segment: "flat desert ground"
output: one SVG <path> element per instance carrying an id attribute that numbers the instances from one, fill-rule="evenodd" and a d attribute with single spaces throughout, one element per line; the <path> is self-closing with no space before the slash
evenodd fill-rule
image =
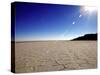
<path id="1" fill-rule="evenodd" d="M 34 41 L 32 42 L 16 42 L 15 45 L 15 71 L 16 73 L 31 72 L 36 72 L 49 71 L 53 71 L 70 70 L 87 69 L 89 69 L 96 68 L 97 66 L 97 41 Z"/>

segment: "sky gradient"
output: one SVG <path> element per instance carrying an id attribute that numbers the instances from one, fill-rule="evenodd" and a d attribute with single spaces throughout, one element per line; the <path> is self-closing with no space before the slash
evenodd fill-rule
<path id="1" fill-rule="evenodd" d="M 18 2 L 14 4 L 16 5 L 15 8 L 15 40 L 18 41 L 26 41 L 43 40 L 69 40 L 79 36 L 85 35 L 83 34 L 97 33 L 97 12 L 95 11 L 91 11 L 91 12 L 82 8 L 84 7 L 82 6 L 67 5 L 51 4 L 34 3 L 20 3 Z"/>

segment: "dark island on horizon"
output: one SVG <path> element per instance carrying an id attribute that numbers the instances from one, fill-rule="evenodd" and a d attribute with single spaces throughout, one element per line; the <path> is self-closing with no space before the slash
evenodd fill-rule
<path id="1" fill-rule="evenodd" d="M 86 34 L 82 36 L 72 39 L 71 41 L 73 41 L 76 40 L 74 41 L 81 40 L 97 40 L 97 33 L 95 34 Z"/>
<path id="2" fill-rule="evenodd" d="M 88 40 L 93 41 L 97 40 L 97 33 L 94 34 L 85 34 L 85 35 L 74 38 L 71 40 L 68 41 L 90 41 Z M 19 42 L 34 42 L 32 41 L 15 41 L 13 38 L 11 41 L 12 43 Z M 55 41 L 53 40 L 35 40 L 35 42 L 38 41 L 36 42 L 45 41 Z M 59 41 L 63 41 L 65 40 L 61 40 Z M 57 39 L 56 41 L 58 41 Z"/>

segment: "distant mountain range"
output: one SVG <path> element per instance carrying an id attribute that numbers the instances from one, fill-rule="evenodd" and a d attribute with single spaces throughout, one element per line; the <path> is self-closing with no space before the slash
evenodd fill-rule
<path id="1" fill-rule="evenodd" d="M 82 36 L 72 39 L 72 41 L 75 40 L 97 40 L 97 33 L 95 34 L 86 34 L 83 36 Z"/>

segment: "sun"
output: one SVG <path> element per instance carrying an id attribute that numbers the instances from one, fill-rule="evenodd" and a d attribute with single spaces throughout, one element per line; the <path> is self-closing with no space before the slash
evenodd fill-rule
<path id="1" fill-rule="evenodd" d="M 96 7 L 84 6 L 83 8 L 85 12 L 87 12 L 91 13 L 96 11 L 97 10 Z"/>
<path id="2" fill-rule="evenodd" d="M 89 15 L 89 16 L 96 13 L 97 12 L 97 8 L 93 6 L 82 6 L 80 9 L 80 13 L 83 15 Z"/>

